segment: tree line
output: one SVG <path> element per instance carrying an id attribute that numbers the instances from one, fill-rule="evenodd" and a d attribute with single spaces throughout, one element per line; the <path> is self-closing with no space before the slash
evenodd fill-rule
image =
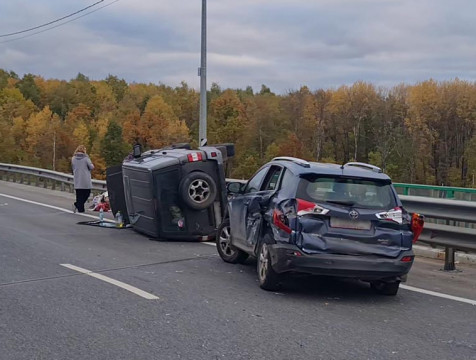
<path id="1" fill-rule="evenodd" d="M 208 92 L 208 143 L 235 143 L 236 155 L 227 168 L 229 177 L 248 178 L 263 164 L 278 155 L 294 156 L 313 161 L 340 163 L 351 161 L 367 162 L 379 166 L 397 182 L 473 187 L 476 168 L 476 84 L 456 79 L 442 82 L 430 80 L 411 85 L 401 84 L 390 88 L 378 87 L 364 81 L 332 89 L 310 90 L 307 86 L 279 95 L 263 84 L 257 93 L 250 87 L 243 89 L 223 89 L 214 82 Z M 184 82 L 176 87 L 159 84 L 129 83 L 110 74 L 105 80 L 95 81 L 80 73 L 69 81 L 45 78 L 27 73 L 21 79 L 13 72 L 0 69 L 0 162 L 12 163 L 70 172 L 70 160 L 76 145 L 85 144 L 96 167 L 94 177 L 104 180 L 106 168 L 120 163 L 137 141 L 146 149 L 157 148 L 177 142 L 189 142 L 197 146 L 199 117 L 199 93 Z"/>

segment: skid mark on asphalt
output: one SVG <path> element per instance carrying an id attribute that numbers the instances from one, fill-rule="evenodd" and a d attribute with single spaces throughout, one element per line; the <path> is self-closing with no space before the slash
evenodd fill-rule
<path id="1" fill-rule="evenodd" d="M 150 300 L 156 300 L 160 298 L 150 293 L 146 292 L 131 285 L 125 283 L 97 273 L 91 271 L 86 269 L 82 268 L 69 264 L 59 264 L 62 266 L 70 269 L 84 274 L 95 278 L 126 290 L 144 298 Z"/>

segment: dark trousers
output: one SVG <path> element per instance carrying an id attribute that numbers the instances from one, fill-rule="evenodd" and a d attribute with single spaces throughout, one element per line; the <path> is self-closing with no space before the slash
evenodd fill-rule
<path id="1" fill-rule="evenodd" d="M 84 204 L 88 199 L 90 195 L 91 191 L 90 189 L 75 189 L 76 195 L 76 201 L 74 204 L 76 207 L 79 213 L 85 212 Z"/>

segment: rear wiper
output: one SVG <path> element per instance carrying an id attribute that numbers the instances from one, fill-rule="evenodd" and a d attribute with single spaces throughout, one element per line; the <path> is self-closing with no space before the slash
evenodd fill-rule
<path id="1" fill-rule="evenodd" d="M 330 203 L 337 204 L 341 205 L 352 206 L 356 203 L 352 201 L 338 200 L 328 200 L 325 202 Z"/>

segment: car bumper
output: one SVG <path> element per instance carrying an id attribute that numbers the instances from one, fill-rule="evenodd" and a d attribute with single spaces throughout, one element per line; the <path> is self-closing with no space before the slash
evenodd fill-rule
<path id="1" fill-rule="evenodd" d="M 320 254 L 307 254 L 301 251 L 297 246 L 286 244 L 275 244 L 269 247 L 271 258 L 272 268 L 278 273 L 291 272 L 300 272 L 321 275 L 356 278 L 363 280 L 374 280 L 401 277 L 409 272 L 413 263 L 414 254 L 412 250 L 404 251 L 396 258 L 391 258 L 373 255 L 362 255 Z M 400 261 L 404 256 L 410 256 L 413 261 L 407 262 Z"/>

